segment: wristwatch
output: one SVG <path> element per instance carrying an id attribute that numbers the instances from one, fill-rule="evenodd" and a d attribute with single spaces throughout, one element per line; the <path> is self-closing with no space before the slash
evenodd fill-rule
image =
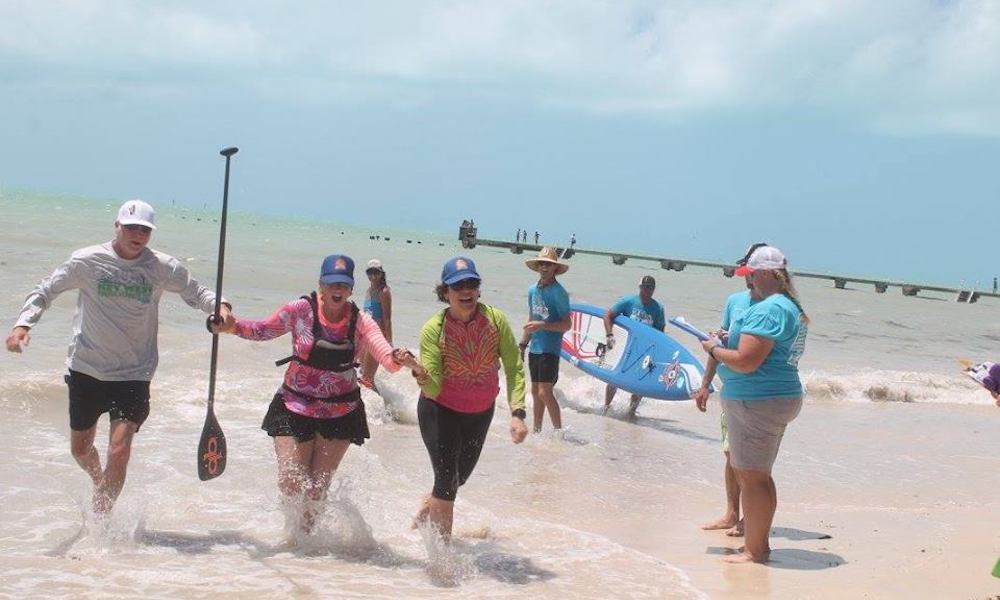
<path id="1" fill-rule="evenodd" d="M 526 411 L 523 409 L 516 409 L 511 412 L 512 417 L 516 417 L 522 419 L 522 420 L 526 418 Z"/>

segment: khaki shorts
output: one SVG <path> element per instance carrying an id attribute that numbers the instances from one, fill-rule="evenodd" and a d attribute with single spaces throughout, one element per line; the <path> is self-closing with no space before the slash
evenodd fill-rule
<path id="1" fill-rule="evenodd" d="M 727 416 L 724 407 L 721 412 L 720 419 L 721 423 L 722 449 L 724 453 L 730 451 L 728 435 Z"/>
<path id="2" fill-rule="evenodd" d="M 770 472 L 774 463 L 787 424 L 796 418 L 801 409 L 803 399 L 799 398 L 775 398 L 749 401 L 727 400 L 722 401 L 727 420 L 728 437 L 731 465 L 737 469 Z"/>

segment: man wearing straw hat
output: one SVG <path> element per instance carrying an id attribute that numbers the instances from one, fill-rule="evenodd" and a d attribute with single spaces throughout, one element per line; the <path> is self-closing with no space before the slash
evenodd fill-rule
<path id="1" fill-rule="evenodd" d="M 534 432 L 541 432 L 545 412 L 548 408 L 553 429 L 561 430 L 561 412 L 553 392 L 558 376 L 562 334 L 571 328 L 570 306 L 568 294 L 555 277 L 568 271 L 569 265 L 559 260 L 559 253 L 552 247 L 543 247 L 537 257 L 526 261 L 527 267 L 539 273 L 539 281 L 528 289 L 529 321 L 525 324 L 520 346 L 522 354 L 527 347 L 529 351 L 528 363 L 531 381 L 531 391 L 533 400 Z"/>

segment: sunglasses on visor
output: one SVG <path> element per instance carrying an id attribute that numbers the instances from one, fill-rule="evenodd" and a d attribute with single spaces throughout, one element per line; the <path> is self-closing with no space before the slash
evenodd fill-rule
<path id="1" fill-rule="evenodd" d="M 745 255 L 740 259 L 736 261 L 736 266 L 741 267 L 746 265 L 749 259 L 756 250 L 762 247 L 767 247 L 769 244 L 761 242 L 753 244 L 749 247 Z"/>

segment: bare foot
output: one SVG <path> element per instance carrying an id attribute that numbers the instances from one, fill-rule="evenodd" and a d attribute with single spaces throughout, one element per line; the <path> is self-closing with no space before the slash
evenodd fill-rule
<path id="1" fill-rule="evenodd" d="M 489 526 L 483 526 L 476 529 L 468 529 L 458 532 L 455 537 L 475 539 L 487 539 L 493 537 L 492 531 Z"/>
<path id="2" fill-rule="evenodd" d="M 741 525 L 742 521 L 737 522 L 735 517 L 725 516 L 717 520 L 700 526 L 704 530 L 708 530 L 731 529 Z"/>
<path id="3" fill-rule="evenodd" d="M 114 504 L 114 500 L 110 498 L 107 494 L 102 491 L 96 490 L 95 491 L 92 498 L 92 507 L 95 514 L 102 516 L 107 515 L 112 509 Z"/>
<path id="4" fill-rule="evenodd" d="M 766 552 L 762 557 L 758 558 L 744 551 L 743 552 L 723 557 L 724 561 L 731 564 L 757 563 L 762 564 L 768 562 L 770 551 Z"/>
<path id="5" fill-rule="evenodd" d="M 744 533 L 744 521 L 741 519 L 732 527 L 726 531 L 726 535 L 730 537 L 743 537 Z"/>
<path id="6" fill-rule="evenodd" d="M 422 499 L 420 507 L 411 524 L 411 530 L 415 530 L 424 522 L 428 519 L 430 510 L 430 503 L 429 505 L 430 496 L 428 495 Z"/>

